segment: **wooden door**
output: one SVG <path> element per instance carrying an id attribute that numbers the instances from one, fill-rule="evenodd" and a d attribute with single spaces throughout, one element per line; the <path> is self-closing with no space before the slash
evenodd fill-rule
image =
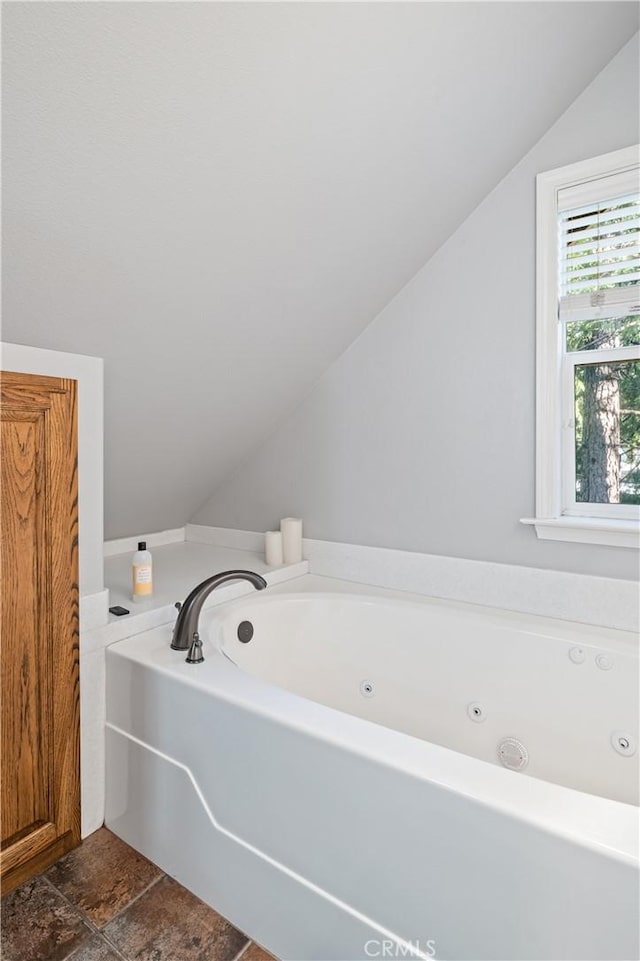
<path id="1" fill-rule="evenodd" d="M 0 775 L 1 814 L 0 869 L 3 893 L 50 864 L 80 842 L 78 542 L 76 381 L 15 373 L 2 373 L 0 383 L 1 537 Z"/>

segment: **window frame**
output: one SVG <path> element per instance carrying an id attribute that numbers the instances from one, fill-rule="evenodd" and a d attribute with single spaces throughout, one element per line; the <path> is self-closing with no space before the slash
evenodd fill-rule
<path id="1" fill-rule="evenodd" d="M 534 525 L 539 538 L 601 544 L 640 549 L 640 505 L 587 504 L 575 501 L 575 467 L 574 372 L 575 366 L 617 358 L 640 358 L 640 347 L 620 348 L 609 351 L 565 351 L 563 340 L 564 328 L 558 317 L 558 195 L 560 190 L 640 167 L 640 147 L 633 146 L 537 175 L 536 206 L 536 472 L 536 518 L 522 518 L 523 523 Z"/>

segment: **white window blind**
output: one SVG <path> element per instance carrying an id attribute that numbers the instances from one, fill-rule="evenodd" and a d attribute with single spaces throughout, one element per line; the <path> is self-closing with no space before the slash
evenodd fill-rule
<path id="1" fill-rule="evenodd" d="M 640 194 L 638 169 L 634 168 L 606 177 L 562 189 L 558 193 L 559 265 L 559 319 L 563 321 L 621 317 L 640 312 Z"/>

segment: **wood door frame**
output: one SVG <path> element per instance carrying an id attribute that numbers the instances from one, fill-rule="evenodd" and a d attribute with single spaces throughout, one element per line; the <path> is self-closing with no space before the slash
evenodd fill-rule
<path id="1" fill-rule="evenodd" d="M 71 379 L 2 371 L 0 379 L 0 410 L 2 415 L 29 412 L 44 416 L 47 466 L 47 487 L 45 499 L 45 556 L 39 556 L 38 565 L 42 571 L 47 570 L 44 629 L 48 636 L 43 646 L 43 669 L 52 689 L 46 692 L 47 713 L 52 730 L 48 732 L 50 749 L 47 783 L 49 820 L 35 824 L 20 836 L 13 836 L 0 856 L 3 893 L 46 867 L 80 842 L 80 711 L 79 686 L 78 493 L 77 382 Z"/>

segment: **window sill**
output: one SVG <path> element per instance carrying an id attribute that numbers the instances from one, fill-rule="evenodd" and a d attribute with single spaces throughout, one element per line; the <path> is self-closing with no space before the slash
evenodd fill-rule
<path id="1" fill-rule="evenodd" d="M 562 516 L 553 518 L 522 518 L 521 523 L 534 526 L 539 539 L 585 543 L 628 548 L 640 550 L 640 526 L 636 520 L 612 520 L 600 518 L 594 518 Z"/>

